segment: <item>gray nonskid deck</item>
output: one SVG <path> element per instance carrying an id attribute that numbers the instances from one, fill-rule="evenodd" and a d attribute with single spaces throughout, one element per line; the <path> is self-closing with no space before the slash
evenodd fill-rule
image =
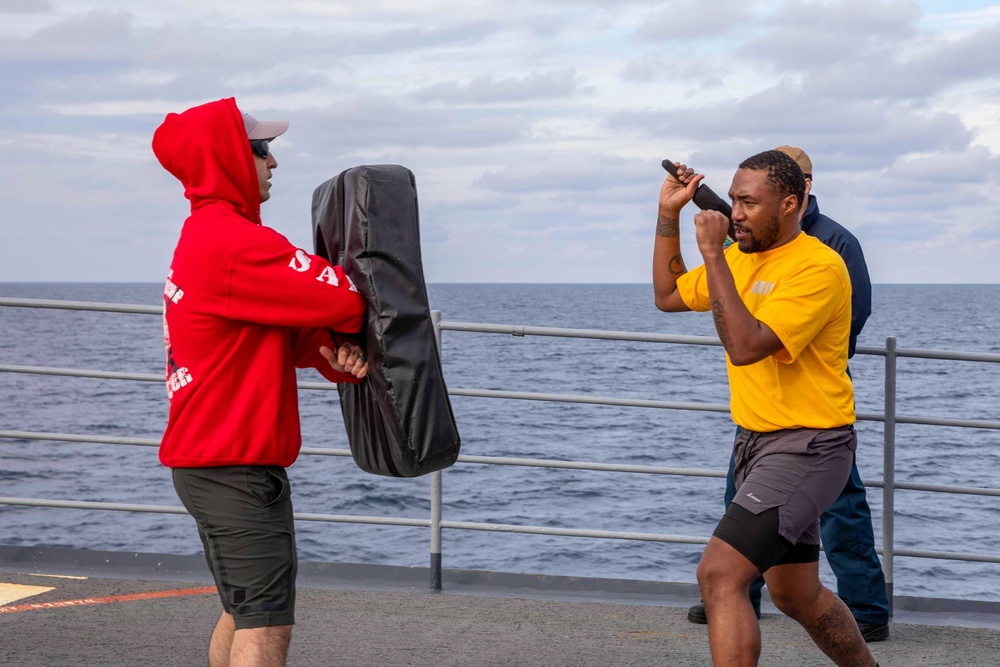
<path id="1" fill-rule="evenodd" d="M 426 593 L 425 569 L 303 563 L 290 665 L 403 666 L 673 666 L 710 665 L 706 628 L 686 621 L 686 607 L 697 599 L 696 587 L 686 584 L 533 576 L 447 570 L 444 593 Z M 44 608 L 0 614 L 0 664 L 25 666 L 140 665 L 204 665 L 208 638 L 220 608 L 215 593 L 119 601 L 122 595 L 204 588 L 210 583 L 201 558 L 51 550 L 29 550 L 0 547 L 0 583 L 54 587 L 52 591 L 13 603 L 8 608 L 31 603 Z M 1000 665 L 1000 638 L 994 604 L 941 602 L 933 612 L 898 610 L 891 641 L 871 645 L 882 666 Z M 795 623 L 778 614 L 766 614 L 761 623 L 763 646 L 761 665 L 830 665 Z M 108 603 L 52 607 L 49 603 L 110 598 Z M 39 574 L 84 574 L 86 579 L 51 578 Z M 929 600 L 911 606 L 931 607 Z"/>

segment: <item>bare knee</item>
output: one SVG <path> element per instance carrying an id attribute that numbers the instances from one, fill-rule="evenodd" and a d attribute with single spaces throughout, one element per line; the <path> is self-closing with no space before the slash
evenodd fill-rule
<path id="1" fill-rule="evenodd" d="M 804 607 L 802 598 L 791 591 L 787 590 L 777 591 L 769 587 L 768 591 L 771 601 L 779 611 L 793 619 L 797 619 L 802 613 Z"/>
<path id="2" fill-rule="evenodd" d="M 730 580 L 726 577 L 732 573 L 727 573 L 724 564 L 715 559 L 703 557 L 699 564 L 696 572 L 696 576 L 699 586 L 703 593 L 708 590 L 717 590 L 725 586 Z"/>
<path id="3" fill-rule="evenodd" d="M 744 557 L 727 544 L 713 538 L 705 551 L 697 569 L 697 580 L 703 597 L 706 601 L 714 597 L 735 594 L 747 595 L 750 582 L 758 575 L 756 568 Z"/>
<path id="4" fill-rule="evenodd" d="M 818 579 L 814 580 L 807 580 L 784 581 L 771 578 L 768 581 L 768 590 L 771 601 L 781 612 L 793 619 L 800 620 L 812 614 L 820 600 L 823 588 Z"/>

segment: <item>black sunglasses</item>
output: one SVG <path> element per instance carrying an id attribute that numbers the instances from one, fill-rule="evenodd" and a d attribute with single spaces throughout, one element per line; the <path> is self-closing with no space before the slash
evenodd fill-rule
<path id="1" fill-rule="evenodd" d="M 267 159 L 269 156 L 269 144 L 267 140 L 250 140 L 250 145 L 253 153 L 263 159 Z"/>

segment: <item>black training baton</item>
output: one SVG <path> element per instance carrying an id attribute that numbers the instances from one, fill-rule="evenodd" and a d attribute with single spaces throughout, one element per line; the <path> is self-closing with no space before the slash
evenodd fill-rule
<path id="1" fill-rule="evenodd" d="M 712 189 L 702 182 L 697 189 L 692 201 L 702 210 L 710 210 L 717 211 L 726 216 L 729 221 L 729 226 L 728 235 L 734 242 L 736 239 L 734 225 L 732 219 L 732 209 L 730 205 L 715 193 Z M 678 172 L 673 161 L 666 159 L 662 161 L 663 168 L 671 175 L 679 180 Z"/>

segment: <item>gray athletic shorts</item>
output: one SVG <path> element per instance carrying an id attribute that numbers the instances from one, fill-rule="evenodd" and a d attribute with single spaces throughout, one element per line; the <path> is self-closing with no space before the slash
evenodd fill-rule
<path id="1" fill-rule="evenodd" d="M 794 429 L 761 433 L 739 428 L 735 440 L 735 470 L 734 479 L 737 490 L 733 503 L 756 515 L 772 508 L 778 508 L 778 534 L 791 544 L 820 545 L 820 516 L 842 492 L 852 468 L 856 446 L 856 434 L 852 425 L 831 429 Z"/>
<path id="2" fill-rule="evenodd" d="M 176 468 L 172 470 L 175 489 L 184 506 L 195 518 L 209 567 L 214 577 L 224 610 L 233 616 L 236 630 L 271 626 L 294 624 L 295 582 L 297 571 L 297 560 L 290 486 L 285 469 L 275 466 L 229 466 L 208 468 Z"/>

